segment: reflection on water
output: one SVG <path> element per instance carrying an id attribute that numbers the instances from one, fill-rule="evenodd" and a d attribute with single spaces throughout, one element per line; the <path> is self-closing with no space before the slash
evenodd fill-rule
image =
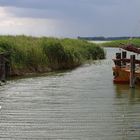
<path id="1" fill-rule="evenodd" d="M 132 101 L 136 99 L 138 101 L 140 101 L 140 89 L 137 85 L 136 88 L 130 88 L 129 85 L 124 85 L 117 84 L 115 85 L 114 85 L 117 99 L 118 98 L 127 98 L 128 97 L 131 102 L 132 99 Z"/>
<path id="2" fill-rule="evenodd" d="M 111 60 L 116 50 L 116 49 L 107 48 L 107 60 L 97 61 L 93 64 L 88 64 L 76 69 L 72 71 L 62 72 L 57 74 L 53 74 L 48 76 L 34 77 L 9 81 L 7 85 L 0 87 L 0 139 L 5 140 L 18 140 L 22 139 L 31 140 L 42 140 L 46 139 L 55 140 L 116 140 L 140 140 L 140 87 L 136 87 L 135 89 L 130 89 L 128 85 L 114 85 L 112 81 L 113 76 L 111 68 L 113 64 Z"/>

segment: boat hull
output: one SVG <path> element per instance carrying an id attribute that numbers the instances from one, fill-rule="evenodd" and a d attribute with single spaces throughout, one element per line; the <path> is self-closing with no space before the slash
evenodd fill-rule
<path id="1" fill-rule="evenodd" d="M 119 84 L 125 84 L 129 83 L 130 75 L 130 70 L 129 72 L 128 68 L 127 68 L 113 67 L 112 70 L 113 68 L 113 73 L 114 77 L 113 82 Z"/>
<path id="2" fill-rule="evenodd" d="M 113 82 L 117 84 L 128 84 L 130 81 L 130 68 L 126 67 L 122 68 L 115 66 L 117 67 L 114 67 L 112 68 L 114 77 Z M 135 82 L 136 84 L 140 84 L 140 69 L 139 71 L 135 71 Z"/>

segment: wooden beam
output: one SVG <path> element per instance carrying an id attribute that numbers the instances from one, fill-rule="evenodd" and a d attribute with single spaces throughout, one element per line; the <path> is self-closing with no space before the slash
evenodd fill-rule
<path id="1" fill-rule="evenodd" d="M 116 60 L 117 60 L 119 61 L 114 61 L 116 66 L 122 67 L 121 66 L 121 53 L 116 53 Z"/>
<path id="2" fill-rule="evenodd" d="M 131 55 L 130 58 L 130 88 L 135 88 L 135 55 Z"/>
<path id="3" fill-rule="evenodd" d="M 127 55 L 127 52 L 126 51 L 122 51 L 122 59 L 126 59 Z M 124 61 L 122 61 L 123 66 L 126 66 L 126 62 Z"/>

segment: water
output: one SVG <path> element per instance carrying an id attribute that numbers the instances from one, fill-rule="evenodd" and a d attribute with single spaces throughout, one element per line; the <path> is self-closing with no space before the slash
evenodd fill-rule
<path id="1" fill-rule="evenodd" d="M 128 85 L 114 85 L 112 82 L 112 72 L 111 68 L 113 64 L 111 60 L 116 51 L 116 49 L 107 48 L 107 59 L 90 65 L 88 64 L 76 69 L 72 71 L 58 73 L 53 75 L 22 79 L 20 79 L 9 81 L 7 85 L 0 87 L 0 139 L 3 140 L 65 140 L 140 140 L 140 88 L 136 86 L 136 89 L 130 89 Z"/>
<path id="2" fill-rule="evenodd" d="M 106 43 L 111 41 L 101 41 L 91 40 L 93 41 L 89 41 L 89 42 L 98 44 L 101 43 Z"/>

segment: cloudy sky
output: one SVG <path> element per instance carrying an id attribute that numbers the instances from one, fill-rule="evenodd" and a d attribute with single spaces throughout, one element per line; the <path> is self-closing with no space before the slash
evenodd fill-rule
<path id="1" fill-rule="evenodd" d="M 66 37 L 89 36 L 140 36 L 140 0 L 0 0 L 0 34 L 23 34 L 37 36 L 47 36 Z"/>

